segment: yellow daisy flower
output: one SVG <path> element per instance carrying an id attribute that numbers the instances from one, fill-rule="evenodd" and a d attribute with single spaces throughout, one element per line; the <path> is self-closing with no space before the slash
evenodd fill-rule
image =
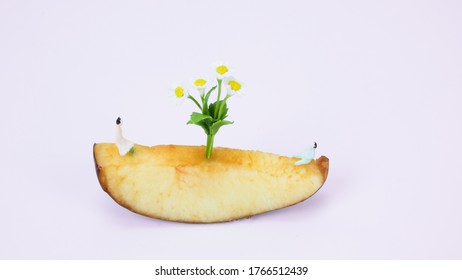
<path id="1" fill-rule="evenodd" d="M 176 86 L 174 89 L 174 93 L 177 98 L 183 98 L 185 95 L 185 89 L 181 86 Z"/>
<path id="2" fill-rule="evenodd" d="M 240 91 L 242 87 L 242 83 L 232 77 L 231 77 L 225 81 L 226 85 L 226 86 L 228 90 L 228 94 L 232 95 Z"/>
<path id="3" fill-rule="evenodd" d="M 208 85 L 207 79 L 206 81 L 204 78 L 198 78 L 194 79 L 193 83 L 196 88 L 201 94 L 204 93 L 205 90 Z"/>
<path id="4" fill-rule="evenodd" d="M 200 87 L 206 87 L 207 83 L 208 82 L 204 79 L 202 78 L 197 78 L 196 80 L 195 78 L 194 85 L 199 88 Z"/>
<path id="5" fill-rule="evenodd" d="M 221 80 L 225 77 L 229 75 L 230 70 L 228 66 L 226 64 L 222 63 L 217 63 L 215 66 L 215 71 L 217 75 L 217 78 Z"/>

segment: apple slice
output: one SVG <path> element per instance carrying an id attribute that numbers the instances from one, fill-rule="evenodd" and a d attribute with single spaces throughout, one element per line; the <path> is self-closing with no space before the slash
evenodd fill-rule
<path id="1" fill-rule="evenodd" d="M 150 147 L 135 145 L 135 152 L 121 157 L 115 144 L 100 143 L 94 145 L 94 157 L 98 179 L 103 189 L 120 205 L 142 215 L 165 220 L 193 223 L 205 223 L 224 222 L 247 217 L 296 204 L 308 198 L 318 191 L 325 181 L 328 173 L 329 159 L 323 156 L 304 165 L 295 165 L 296 159 L 267 153 L 215 147 L 212 159 L 205 159 L 205 146 L 186 146 L 166 145 Z"/>

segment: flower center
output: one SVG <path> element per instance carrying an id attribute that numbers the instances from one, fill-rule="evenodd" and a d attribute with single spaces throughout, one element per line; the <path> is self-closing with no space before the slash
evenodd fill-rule
<path id="1" fill-rule="evenodd" d="M 233 91 L 239 91 L 241 88 L 241 84 L 238 82 L 234 80 L 232 80 L 228 82 L 228 84 Z"/>
<path id="2" fill-rule="evenodd" d="M 174 91 L 174 92 L 176 96 L 176 97 L 180 98 L 184 96 L 184 89 L 181 87 L 176 87 Z"/>
<path id="3" fill-rule="evenodd" d="M 202 87 L 206 85 L 206 80 L 205 80 L 201 78 L 200 78 L 196 80 L 195 79 L 194 85 L 197 87 Z"/>
<path id="4" fill-rule="evenodd" d="M 221 65 L 216 68 L 216 72 L 221 75 L 223 75 L 229 71 L 229 70 L 225 65 Z"/>

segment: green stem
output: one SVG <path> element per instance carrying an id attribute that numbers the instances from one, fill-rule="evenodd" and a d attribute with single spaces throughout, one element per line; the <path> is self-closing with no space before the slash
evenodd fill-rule
<path id="1" fill-rule="evenodd" d="M 202 107 L 201 106 L 198 102 L 193 96 L 189 95 L 188 96 L 187 98 L 191 99 L 199 108 L 202 112 Z"/>
<path id="2" fill-rule="evenodd" d="M 214 135 L 212 135 L 208 134 L 207 137 L 207 141 L 206 154 L 206 158 L 209 159 L 211 157 L 213 148 L 214 140 Z"/>
<path id="3" fill-rule="evenodd" d="M 222 80 L 220 79 L 217 80 L 218 84 L 218 90 L 217 105 L 219 100 L 220 102 L 221 92 Z M 215 109 L 214 116 L 215 120 L 217 118 L 218 110 Z"/>
<path id="4" fill-rule="evenodd" d="M 218 112 L 218 116 L 217 116 L 220 120 L 221 118 L 221 112 L 227 100 L 230 96 L 228 93 L 225 98 L 224 99 L 224 100 L 220 105 Z"/>
<path id="5" fill-rule="evenodd" d="M 208 105 L 206 103 L 205 97 L 203 93 L 199 96 L 201 97 L 202 105 L 202 114 L 205 114 L 203 115 L 207 114 L 208 116 Z"/>
<path id="6" fill-rule="evenodd" d="M 218 86 L 215 86 L 213 87 L 209 90 L 205 96 L 205 104 L 208 104 L 208 102 L 210 95 L 217 87 Z"/>
<path id="7" fill-rule="evenodd" d="M 216 80 L 218 81 L 218 94 L 217 101 L 220 101 L 221 91 L 222 80 L 220 79 Z"/>
<path id="8" fill-rule="evenodd" d="M 200 96 L 202 103 L 203 107 L 204 106 L 205 100 L 204 93 L 201 93 Z"/>

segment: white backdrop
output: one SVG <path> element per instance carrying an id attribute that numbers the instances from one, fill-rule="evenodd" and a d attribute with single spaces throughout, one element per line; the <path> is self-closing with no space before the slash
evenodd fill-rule
<path id="1" fill-rule="evenodd" d="M 1 120 L 0 189 L 0 259 L 190 259 L 289 258 L 302 259 L 462 259 L 462 177 L 461 173 L 462 141 L 462 64 L 461 3 L 457 1 L 236 1 L 0 1 L 0 116 Z M 236 124 L 222 128 L 216 139 L 216 145 L 291 155 L 316 141 L 319 146 L 317 152 L 330 158 L 330 172 L 326 184 L 315 196 L 296 206 L 234 222 L 208 225 L 191 225 L 154 220 L 132 213 L 113 202 L 97 183 L 92 156 L 93 142 L 113 142 L 114 123 L 117 116 L 124 118 L 124 130 L 127 137 L 143 145 L 174 144 L 203 145 L 206 137 L 200 128 L 184 125 L 194 105 L 188 103 L 176 104 L 168 91 L 174 82 L 185 82 L 197 75 L 212 75 L 212 64 L 217 61 L 227 62 L 246 86 L 242 96 L 231 99 L 229 116 Z"/>

